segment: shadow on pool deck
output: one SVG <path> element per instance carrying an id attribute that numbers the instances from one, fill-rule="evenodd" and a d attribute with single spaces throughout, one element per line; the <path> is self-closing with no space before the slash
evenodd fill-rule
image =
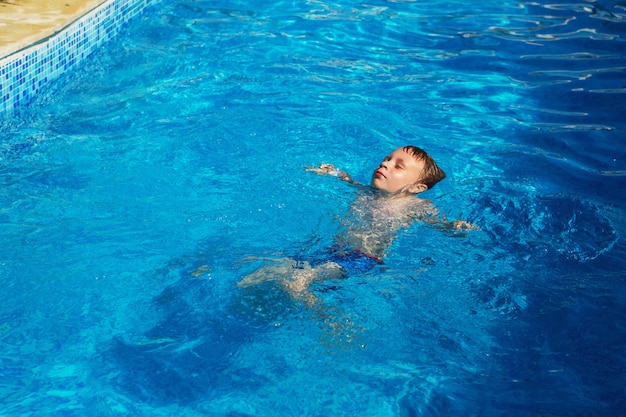
<path id="1" fill-rule="evenodd" d="M 69 24 L 106 1 L 105 0 L 0 0 L 0 59 L 10 55 L 57 33 Z"/>

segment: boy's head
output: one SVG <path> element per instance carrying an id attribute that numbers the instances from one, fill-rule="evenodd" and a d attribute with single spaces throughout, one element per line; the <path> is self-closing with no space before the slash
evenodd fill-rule
<path id="1" fill-rule="evenodd" d="M 431 188 L 439 181 L 445 178 L 445 174 L 437 165 L 430 155 L 420 148 L 415 146 L 405 146 L 397 149 L 385 158 L 373 173 L 371 184 L 375 188 L 392 193 L 402 192 L 407 193 L 416 194 Z"/>

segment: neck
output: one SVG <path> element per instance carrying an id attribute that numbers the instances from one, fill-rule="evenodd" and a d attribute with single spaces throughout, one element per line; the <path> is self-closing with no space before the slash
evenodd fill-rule
<path id="1" fill-rule="evenodd" d="M 417 196 L 416 194 L 408 192 L 404 189 L 399 190 L 394 192 L 390 192 L 372 187 L 372 193 L 377 199 L 386 200 L 396 200 L 408 198 Z"/>

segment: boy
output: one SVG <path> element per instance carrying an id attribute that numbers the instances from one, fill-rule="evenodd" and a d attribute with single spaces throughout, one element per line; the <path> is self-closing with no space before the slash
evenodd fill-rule
<path id="1" fill-rule="evenodd" d="M 405 146 L 397 149 L 387 156 L 373 172 L 368 192 L 361 192 L 352 204 L 346 222 L 346 233 L 336 238 L 336 244 L 332 246 L 326 259 L 317 262 L 282 260 L 279 264 L 264 267 L 245 277 L 237 285 L 242 288 L 270 280 L 280 280 L 281 285 L 295 298 L 314 304 L 317 300 L 315 296 L 308 288 L 312 281 L 338 278 L 354 273 L 365 272 L 380 264 L 398 231 L 418 220 L 435 223 L 447 229 L 470 230 L 476 227 L 462 221 L 449 222 L 438 220 L 436 209 L 426 200 L 415 198 L 416 195 L 431 188 L 438 182 L 445 178 L 445 174 L 437 165 L 430 155 L 417 146 Z M 307 170 L 322 175 L 332 175 L 357 186 L 366 188 L 355 181 L 346 173 L 329 164 L 323 164 L 318 168 L 307 168 Z"/>

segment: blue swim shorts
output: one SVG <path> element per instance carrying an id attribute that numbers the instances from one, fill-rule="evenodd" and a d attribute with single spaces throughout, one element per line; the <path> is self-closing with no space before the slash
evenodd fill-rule
<path id="1" fill-rule="evenodd" d="M 348 275 L 363 273 L 367 272 L 374 268 L 375 266 L 384 264 L 383 263 L 382 259 L 371 256 L 357 249 L 349 247 L 344 247 L 340 245 L 333 245 L 329 250 L 330 254 L 325 261 L 331 261 L 336 263 L 343 267 Z"/>

